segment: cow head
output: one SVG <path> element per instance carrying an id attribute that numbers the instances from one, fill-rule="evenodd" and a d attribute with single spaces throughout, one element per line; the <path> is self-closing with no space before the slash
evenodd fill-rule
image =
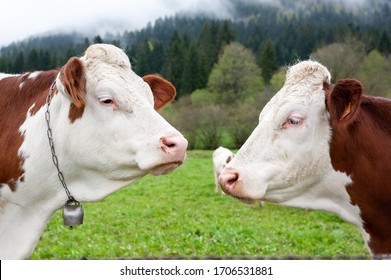
<path id="1" fill-rule="evenodd" d="M 59 92 L 53 99 L 50 110 L 54 118 L 58 117 L 58 121 L 53 123 L 55 145 L 61 148 L 55 150 L 60 151 L 59 159 L 62 165 L 68 164 L 69 170 L 66 176 L 71 185 L 83 185 L 82 179 L 91 176 L 90 184 L 102 177 L 107 181 L 107 186 L 111 181 L 115 187 L 123 186 L 146 174 L 151 173 L 157 175 L 169 173 L 184 162 L 188 141 L 156 112 L 175 98 L 175 89 L 171 83 L 157 76 L 149 75 L 142 78 L 138 76 L 133 72 L 128 58 L 122 50 L 110 45 L 97 44 L 89 47 L 82 58 L 71 58 L 59 73 L 56 84 Z M 95 197 L 88 196 L 87 191 L 78 193 L 77 188 L 71 190 L 78 199 L 93 200 L 99 199 L 114 190 L 108 188 Z M 67 108 L 63 110 L 65 104 L 70 104 Z"/>
<path id="2" fill-rule="evenodd" d="M 331 135 L 328 113 L 326 109 L 324 83 L 330 84 L 330 72 L 322 65 L 313 61 L 304 61 L 289 68 L 284 86 L 280 90 L 263 109 L 259 118 L 259 124 L 226 168 L 220 177 L 220 182 L 224 191 L 229 194 L 248 202 L 259 200 L 266 200 L 281 203 L 293 200 L 305 192 L 310 192 L 311 187 L 326 177 L 332 169 L 329 152 L 329 142 Z"/>

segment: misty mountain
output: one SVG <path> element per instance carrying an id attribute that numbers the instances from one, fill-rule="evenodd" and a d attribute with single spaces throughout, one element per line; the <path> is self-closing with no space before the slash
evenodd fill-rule
<path id="1" fill-rule="evenodd" d="M 21 42 L 15 43 L 0 49 L 0 72 L 18 73 L 33 70 L 45 70 L 62 66 L 72 56 L 80 56 L 91 43 L 98 42 L 112 43 L 123 48 L 131 59 L 133 67 L 140 76 L 149 73 L 160 73 L 176 84 L 179 94 L 190 93 L 193 89 L 204 88 L 210 72 L 223 46 L 232 41 L 239 42 L 249 49 L 258 57 L 267 49 L 273 55 L 273 70 L 282 65 L 290 64 L 295 59 L 307 59 L 316 49 L 329 44 L 345 41 L 351 37 L 364 43 L 365 52 L 376 49 L 386 56 L 391 53 L 391 8 L 387 1 L 379 0 L 330 0 L 321 2 L 317 0 L 301 0 L 297 1 L 283 0 L 276 1 L 268 0 L 224 1 L 227 13 L 225 18 L 218 14 L 192 13 L 179 13 L 174 16 L 161 18 L 139 30 L 131 30 L 120 33 L 93 34 L 85 35 L 77 33 L 63 34 L 48 34 L 29 38 Z M 193 81 L 196 75 L 199 82 Z"/>
<path id="2" fill-rule="evenodd" d="M 266 36 L 274 37 L 287 23 L 294 24 L 300 24 L 304 21 L 319 28 L 323 28 L 330 25 L 347 24 L 365 30 L 372 28 L 380 30 L 384 29 L 390 33 L 391 25 L 390 6 L 386 0 L 300 0 L 296 1 L 286 0 L 230 0 L 225 2 L 229 14 L 227 19 L 231 21 L 234 28 L 237 32 L 239 39 L 244 37 L 243 32 L 255 26 Z M 117 41 L 125 48 L 146 38 L 167 43 L 174 30 L 181 34 L 187 33 L 189 37 L 198 36 L 201 30 L 203 22 L 209 20 L 224 21 L 217 13 L 201 14 L 196 12 L 191 14 L 179 13 L 173 17 L 160 18 L 153 23 L 149 23 L 146 27 L 140 30 L 126 31 L 122 34 L 93 34 L 85 35 L 74 32 L 70 34 L 50 34 L 31 37 L 21 42 L 15 43 L 0 49 L 0 55 L 8 55 L 16 50 L 28 51 L 33 48 L 54 50 L 67 48 L 72 45 L 81 44 L 87 40 L 91 42 L 98 35 L 102 37 L 105 42 Z"/>
<path id="3" fill-rule="evenodd" d="M 128 46 L 145 39 L 158 40 L 166 44 L 174 30 L 181 34 L 188 34 L 189 37 L 198 36 L 202 28 L 203 22 L 210 20 L 219 21 L 229 20 L 240 41 L 253 29 L 258 29 L 264 36 L 275 40 L 287 25 L 299 26 L 305 23 L 311 25 L 315 28 L 323 29 L 327 30 L 338 25 L 346 25 L 366 31 L 372 28 L 381 31 L 385 30 L 390 33 L 391 31 L 391 13 L 389 3 L 385 0 L 330 0 L 326 1 L 312 0 L 301 0 L 297 1 L 285 0 L 270 1 L 264 0 L 250 0 L 246 1 L 238 0 L 225 1 L 230 13 L 228 18 L 222 18 L 217 14 L 204 14 L 196 13 L 191 15 L 182 13 L 179 13 L 175 16 L 156 20 L 154 24 L 150 24 L 141 30 L 135 31 L 126 31 L 120 36 L 114 36 L 107 33 L 104 39 L 120 41 L 123 46 Z"/>

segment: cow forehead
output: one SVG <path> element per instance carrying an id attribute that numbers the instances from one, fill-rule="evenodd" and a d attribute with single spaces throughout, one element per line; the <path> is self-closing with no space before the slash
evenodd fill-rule
<path id="1" fill-rule="evenodd" d="M 89 47 L 82 58 L 86 61 L 87 67 L 89 67 L 100 63 L 104 63 L 112 65 L 117 65 L 121 67 L 129 68 L 131 67 L 130 62 L 126 54 L 120 49 L 116 47 L 111 45 L 101 44 L 94 44 Z"/>
<path id="2" fill-rule="evenodd" d="M 81 59 L 84 60 L 87 68 L 87 74 L 89 78 L 88 82 L 92 84 L 95 89 L 99 89 L 103 94 L 106 90 L 108 94 L 112 94 L 118 97 L 123 98 L 127 101 L 133 102 L 136 94 L 138 93 L 147 98 L 149 102 L 153 102 L 153 98 L 151 90 L 147 83 L 132 71 L 129 59 L 125 53 L 120 49 L 110 45 L 100 44 L 95 44 L 88 48 L 85 54 Z"/>
<path id="3" fill-rule="evenodd" d="M 103 80 L 112 80 L 116 83 L 125 83 L 129 82 L 129 79 L 136 79 L 136 74 L 131 70 L 131 66 L 128 58 L 125 53 L 121 50 L 110 45 L 93 45 L 89 47 L 83 57 L 81 58 L 85 63 L 87 69 L 87 73 L 89 77 L 93 82 L 98 83 Z"/>
<path id="4" fill-rule="evenodd" d="M 303 81 L 306 81 L 311 84 L 317 84 L 325 82 L 330 82 L 331 75 L 327 68 L 321 64 L 315 61 L 307 60 L 308 61 L 303 61 L 296 64 L 290 67 L 287 71 L 285 84 L 296 85 Z"/>
<path id="5" fill-rule="evenodd" d="M 281 89 L 269 102 L 262 111 L 259 119 L 260 121 L 268 115 L 273 115 L 269 117 L 275 118 L 275 115 L 281 112 L 289 113 L 289 110 L 299 109 L 308 106 L 319 105 L 324 106 L 324 94 L 323 83 L 330 83 L 331 76 L 326 67 L 315 61 L 303 61 L 293 66 L 288 69 L 284 85 Z"/>

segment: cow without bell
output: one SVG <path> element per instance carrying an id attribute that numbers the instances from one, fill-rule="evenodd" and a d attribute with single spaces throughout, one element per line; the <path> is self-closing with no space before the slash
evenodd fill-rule
<path id="1" fill-rule="evenodd" d="M 220 188 L 219 184 L 218 179 L 222 171 L 225 167 L 232 159 L 234 156 L 233 152 L 228 149 L 224 147 L 221 146 L 219 147 L 213 151 L 212 158 L 213 164 L 213 168 L 215 183 L 215 192 L 218 193 Z M 226 194 L 223 191 L 222 194 Z"/>
<path id="2" fill-rule="evenodd" d="M 258 125 L 231 162 L 227 165 L 219 179 L 223 189 L 227 193 L 246 202 L 264 200 L 286 205 L 332 212 L 359 228 L 369 248 L 373 255 L 391 255 L 391 100 L 379 97 L 367 96 L 363 94 L 363 86 L 359 81 L 351 79 L 340 80 L 335 85 L 330 83 L 331 76 L 327 68 L 312 60 L 301 62 L 289 68 L 284 86 L 270 101 L 261 112 Z"/>
<path id="3" fill-rule="evenodd" d="M 0 259 L 20 259 L 30 257 L 46 224 L 54 212 L 65 204 L 68 198 L 58 177 L 58 173 L 52 161 L 52 155 L 48 139 L 46 116 L 47 104 L 46 100 L 52 83 L 54 88 L 50 104 L 50 122 L 56 154 L 68 188 L 73 197 L 79 201 L 98 201 L 149 173 L 156 175 L 167 174 L 182 164 L 186 158 L 187 140 L 156 112 L 174 99 L 176 91 L 172 84 L 160 77 L 151 75 L 141 78 L 133 72 L 128 58 L 123 51 L 112 45 L 96 44 L 89 47 L 81 58 L 73 57 L 59 70 L 27 73 L 19 75 L 0 74 Z"/>

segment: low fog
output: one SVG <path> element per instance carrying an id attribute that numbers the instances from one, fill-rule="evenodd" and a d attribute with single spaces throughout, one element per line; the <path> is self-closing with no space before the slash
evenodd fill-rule
<path id="1" fill-rule="evenodd" d="M 172 16 L 178 13 L 192 15 L 202 13 L 221 18 L 235 17 L 234 2 L 263 3 L 289 10 L 304 9 L 309 2 L 329 2 L 338 3 L 353 10 L 357 7 L 365 5 L 369 7 L 375 3 L 385 2 L 386 0 L 281 0 L 190 0 L 183 1 L 179 0 L 146 0 L 140 1 L 118 0 L 69 0 L 60 4 L 47 0 L 15 0 L 2 3 L 2 15 L 0 19 L 0 47 L 25 39 L 30 36 L 37 36 L 52 33 L 70 33 L 75 31 L 84 34 L 104 34 L 108 32 L 113 34 L 120 33 L 126 30 L 137 30 L 143 28 L 149 23 L 153 23 L 156 19 L 168 16 Z"/>

